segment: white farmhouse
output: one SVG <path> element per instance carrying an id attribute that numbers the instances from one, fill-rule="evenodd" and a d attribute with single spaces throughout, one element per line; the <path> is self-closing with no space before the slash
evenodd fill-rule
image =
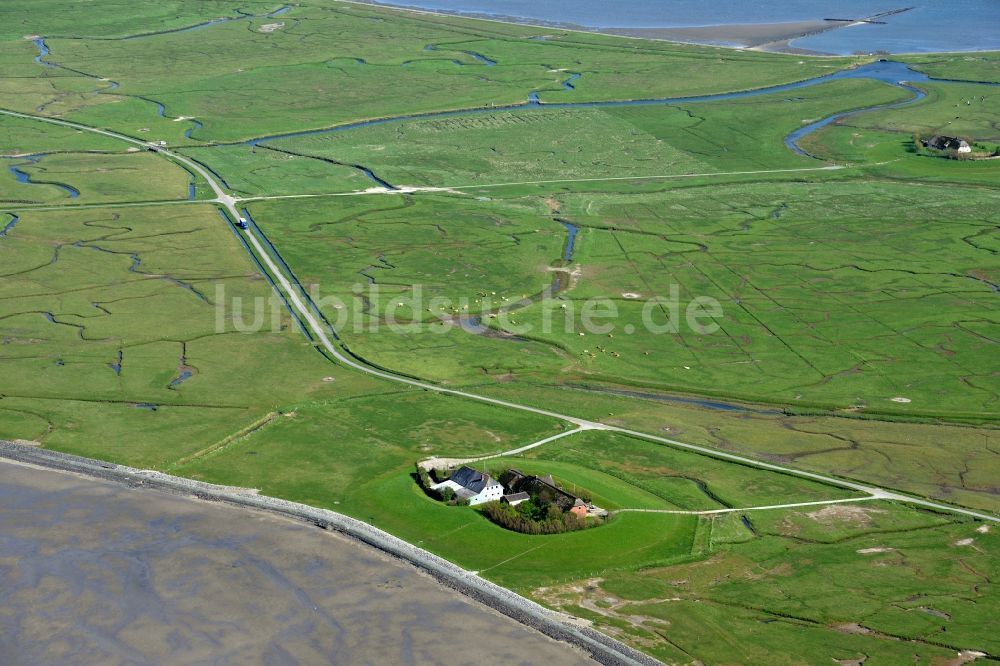
<path id="1" fill-rule="evenodd" d="M 929 139 L 920 141 L 924 146 L 935 150 L 946 151 L 953 150 L 959 153 L 972 153 L 972 148 L 967 141 L 956 137 L 951 137 L 940 135 L 935 135 Z"/>
<path id="2" fill-rule="evenodd" d="M 449 479 L 431 486 L 433 490 L 439 491 L 451 488 L 459 498 L 467 500 L 471 506 L 491 501 L 500 500 L 504 493 L 504 486 L 487 474 L 475 470 L 467 466 L 463 466 L 454 472 Z"/>

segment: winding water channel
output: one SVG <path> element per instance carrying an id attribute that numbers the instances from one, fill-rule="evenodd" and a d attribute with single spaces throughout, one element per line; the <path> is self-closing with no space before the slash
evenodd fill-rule
<path id="1" fill-rule="evenodd" d="M 117 38 L 123 41 L 126 41 L 155 36 L 190 32 L 217 25 L 227 23 L 257 18 L 270 18 L 279 16 L 289 11 L 293 7 L 285 5 L 272 12 L 261 15 L 257 15 L 246 12 L 239 9 L 235 10 L 238 16 L 227 17 L 223 17 L 202 22 L 194 25 L 172 29 L 138 34 Z"/>
<path id="2" fill-rule="evenodd" d="M 0 231 L 0 237 L 5 237 L 17 224 L 20 220 L 19 216 L 15 214 L 11 213 L 6 213 L 10 219 Z"/>
<path id="3" fill-rule="evenodd" d="M 792 83 L 735 92 L 683 97 L 581 102 L 543 102 L 538 92 L 532 92 L 524 103 L 443 111 L 408 114 L 348 123 L 332 127 L 267 135 L 250 139 L 244 142 L 250 146 L 272 141 L 341 132 L 387 124 L 485 114 L 530 109 L 620 108 L 626 107 L 704 103 L 748 98 L 803 89 L 841 79 L 867 79 L 879 81 L 905 89 L 913 94 L 913 98 L 891 104 L 864 107 L 833 115 L 820 121 L 796 130 L 785 139 L 786 146 L 800 154 L 810 155 L 798 145 L 802 138 L 835 121 L 854 114 L 884 108 L 892 108 L 914 103 L 923 98 L 924 93 L 910 84 L 925 82 L 948 83 L 975 83 L 985 85 L 1000 85 L 996 83 L 933 78 L 897 61 L 881 60 L 866 65 Z M 573 74 L 563 85 L 572 88 L 579 75 Z"/>
<path id="4" fill-rule="evenodd" d="M 60 182 L 34 180 L 28 172 L 22 170 L 23 167 L 29 164 L 33 166 L 38 165 L 41 160 L 48 155 L 45 153 L 37 153 L 39 154 L 26 155 L 18 157 L 19 162 L 7 168 L 14 176 L 18 183 L 26 185 L 49 185 L 60 189 L 66 193 L 70 198 L 77 198 L 80 192 L 75 188 Z"/>
<path id="5" fill-rule="evenodd" d="M 951 83 L 970 83 L 994 86 L 998 83 L 934 78 L 912 69 L 904 63 L 884 59 L 866 65 L 796 82 L 742 91 L 695 96 L 582 102 L 544 102 L 539 91 L 530 91 L 524 103 L 400 115 L 348 123 L 331 127 L 260 136 L 244 141 L 247 146 L 258 146 L 267 142 L 347 131 L 386 124 L 529 109 L 619 108 L 636 106 L 671 105 L 714 102 L 747 98 L 802 89 L 841 79 L 866 79 L 879 81 L 905 89 L 912 94 L 911 98 L 900 102 L 864 107 L 835 114 L 795 130 L 784 139 L 785 146 L 797 154 L 814 157 L 799 145 L 803 138 L 837 121 L 855 114 L 879 109 L 896 108 L 916 103 L 925 97 L 925 93 L 911 84 L 926 82 Z M 357 164 L 343 164 L 360 171 L 378 185 L 387 189 L 397 189 L 365 166 Z M 47 67 L 62 67 L 44 59 L 50 52 L 43 37 L 33 40 L 39 50 L 35 62 Z M 478 52 L 460 50 L 483 66 L 494 67 L 498 62 Z M 570 76 L 560 83 L 564 91 L 576 90 L 575 82 L 584 75 L 579 72 L 567 72 Z M 178 30 L 185 31 L 252 17 L 247 15 L 212 21 Z M 135 96 L 155 105 L 158 117 L 166 117 L 164 103 L 145 97 Z M 198 120 L 185 118 L 193 125 L 184 132 L 185 138 L 191 139 L 193 133 L 204 125 Z M 109 89 L 117 88 L 118 84 L 93 74 L 79 73 L 110 84 Z M 286 6 L 265 16 L 277 16 L 291 9 Z M 438 51 L 438 45 L 428 44 L 423 48 L 427 51 Z M 457 65 L 466 65 L 463 61 L 453 60 Z M 340 162 L 326 159 L 335 165 Z"/>

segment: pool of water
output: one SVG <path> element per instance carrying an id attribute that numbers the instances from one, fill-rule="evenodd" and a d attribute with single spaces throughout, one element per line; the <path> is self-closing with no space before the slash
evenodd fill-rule
<path id="1" fill-rule="evenodd" d="M 32 41 L 38 49 L 39 53 L 34 59 L 35 62 L 46 67 L 55 67 L 50 63 L 46 62 L 44 59 L 45 56 L 49 55 L 50 51 L 43 38 L 39 38 Z"/>
<path id="2" fill-rule="evenodd" d="M 194 375 L 193 371 L 189 370 L 182 370 L 178 376 L 171 380 L 167 387 L 170 389 L 175 389 L 184 382 L 189 379 Z"/>

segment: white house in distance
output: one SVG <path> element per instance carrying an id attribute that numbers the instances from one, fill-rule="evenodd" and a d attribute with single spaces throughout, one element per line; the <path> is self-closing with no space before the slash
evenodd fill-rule
<path id="1" fill-rule="evenodd" d="M 937 150 L 944 151 L 953 150 L 959 153 L 971 153 L 972 149 L 968 142 L 959 138 L 940 135 L 936 135 L 928 139 L 921 142 L 925 147 Z"/>
<path id="2" fill-rule="evenodd" d="M 475 470 L 465 465 L 456 470 L 447 480 L 430 486 L 434 490 L 439 491 L 450 488 L 459 498 L 467 500 L 471 506 L 491 501 L 501 500 L 505 491 L 502 484 L 487 474 Z"/>

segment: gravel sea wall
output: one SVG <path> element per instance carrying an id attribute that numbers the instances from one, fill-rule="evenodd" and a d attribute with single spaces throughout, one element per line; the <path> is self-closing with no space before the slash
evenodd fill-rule
<path id="1" fill-rule="evenodd" d="M 320 528 L 335 531 L 419 568 L 446 586 L 554 639 L 563 641 L 585 651 L 598 663 L 609 665 L 661 665 L 658 661 L 620 642 L 590 628 L 573 624 L 542 606 L 460 567 L 359 520 L 331 511 L 261 495 L 245 489 L 214 485 L 152 471 L 137 469 L 7 441 L 0 440 L 0 458 L 93 477 L 136 488 L 150 488 L 275 514 L 314 524 Z"/>

